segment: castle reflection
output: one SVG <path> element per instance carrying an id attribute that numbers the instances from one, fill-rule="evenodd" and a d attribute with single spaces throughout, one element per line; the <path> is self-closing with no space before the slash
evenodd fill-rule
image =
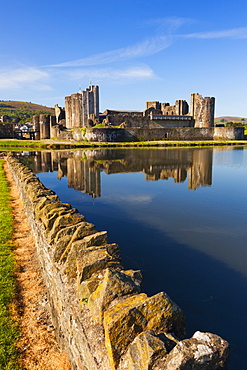
<path id="1" fill-rule="evenodd" d="M 99 149 L 85 151 L 61 152 L 56 151 L 48 152 L 36 152 L 29 156 L 29 165 L 35 173 L 57 171 L 59 180 L 66 175 L 68 182 L 68 187 L 89 194 L 93 198 L 101 197 L 101 181 L 100 172 L 103 171 L 108 174 L 143 172 L 146 176 L 146 181 L 166 180 L 173 177 L 175 183 L 179 183 L 184 182 L 188 176 L 188 188 L 194 190 L 201 186 L 207 186 L 212 185 L 212 162 L 213 150 L 209 148 L 201 149 L 196 148 L 194 149 L 120 149 L 115 150 Z"/>

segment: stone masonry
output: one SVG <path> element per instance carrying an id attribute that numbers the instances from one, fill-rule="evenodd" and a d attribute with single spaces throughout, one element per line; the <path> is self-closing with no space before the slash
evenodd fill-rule
<path id="1" fill-rule="evenodd" d="M 84 91 L 80 91 L 76 94 L 73 94 L 70 96 L 65 97 L 66 124 L 66 128 L 81 128 L 90 127 L 93 125 L 90 124 L 91 120 L 97 119 L 99 116 L 99 87 L 91 85 Z"/>
<path id="2" fill-rule="evenodd" d="M 191 94 L 190 109 L 190 113 L 192 117 L 193 116 L 195 123 L 194 127 L 200 128 L 205 127 L 214 127 L 214 118 L 215 102 L 215 98 L 213 97 L 207 97 L 203 98 L 202 96 L 197 93 L 193 94 Z"/>
<path id="3" fill-rule="evenodd" d="M 139 370 L 226 369 L 229 355 L 229 344 L 216 334 L 197 332 L 190 339 L 185 339 L 185 322 L 183 312 L 166 293 L 162 292 L 150 297 L 142 292 L 142 277 L 140 271 L 125 270 L 121 263 L 121 255 L 118 244 L 108 244 L 106 231 L 98 232 L 94 224 L 88 223 L 83 215 L 66 203 L 62 203 L 54 192 L 45 187 L 33 173 L 16 159 L 9 155 L 7 162 L 20 193 L 36 243 L 37 251 L 47 289 L 49 305 L 58 341 L 69 353 L 72 369 L 89 370 Z"/>

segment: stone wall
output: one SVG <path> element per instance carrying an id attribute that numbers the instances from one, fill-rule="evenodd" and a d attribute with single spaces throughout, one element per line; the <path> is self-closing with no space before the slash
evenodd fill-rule
<path id="1" fill-rule="evenodd" d="M 83 129 L 74 129 L 71 133 L 72 139 L 78 141 L 101 142 L 120 142 L 147 141 L 170 140 L 182 141 L 183 140 L 187 141 L 212 140 L 244 140 L 244 129 L 240 127 L 238 128 L 227 128 L 223 127 L 213 128 L 196 128 L 190 127 L 164 128 L 156 127 L 148 129 L 136 128 L 127 128 L 117 129 L 108 127 L 110 128 L 96 128 L 81 130 Z M 62 132 L 57 131 L 55 134 L 58 139 L 62 139 L 64 137 Z"/>
<path id="2" fill-rule="evenodd" d="M 217 140 L 244 140 L 244 127 L 215 127 L 214 130 L 214 139 Z"/>
<path id="3" fill-rule="evenodd" d="M 70 131 L 65 129 L 67 128 L 63 127 L 63 128 L 59 125 L 55 125 L 51 127 L 51 131 L 50 132 L 51 138 L 54 138 L 60 140 L 76 140 L 73 138 L 74 130 Z"/>
<path id="4" fill-rule="evenodd" d="M 33 116 L 33 128 L 35 132 L 35 138 L 36 140 L 49 139 L 51 138 L 51 129 L 54 124 L 55 126 L 56 120 L 56 116 L 43 114 L 39 114 L 41 115 L 37 115 Z"/>
<path id="5" fill-rule="evenodd" d="M 51 126 L 51 138 L 55 138 L 59 140 L 70 140 L 96 142 L 121 142 L 146 141 L 169 140 L 183 141 L 216 140 L 244 140 L 244 128 L 240 127 L 220 127 L 204 128 L 182 127 L 169 127 L 163 128 L 161 122 L 150 121 L 153 122 L 153 127 L 145 129 L 143 128 L 121 128 L 116 129 L 111 127 L 103 128 L 80 129 L 76 128 L 70 131 L 61 129 L 60 125 Z M 189 124 L 191 121 L 181 121 L 181 125 Z"/>
<path id="6" fill-rule="evenodd" d="M 109 113 L 107 114 L 105 119 L 104 119 L 103 123 L 108 124 L 110 124 L 114 126 L 118 126 L 124 123 L 125 123 L 127 127 L 141 127 L 148 128 L 150 123 L 150 118 L 148 117 L 143 116 L 143 114 L 139 112 L 133 112 L 131 113 L 125 112 L 117 113 Z"/>
<path id="7" fill-rule="evenodd" d="M 87 222 L 84 216 L 68 204 L 62 203 L 54 192 L 46 188 L 30 170 L 9 155 L 7 162 L 20 192 L 36 243 L 37 251 L 47 289 L 50 308 L 57 337 L 61 345 L 68 351 L 73 369 L 90 370 L 111 370 L 183 369 L 187 368 L 202 369 L 213 369 L 226 368 L 229 350 L 228 343 L 218 336 L 210 333 L 196 332 L 191 339 L 185 339 L 185 325 L 183 312 L 170 298 L 166 293 L 162 292 L 150 297 L 142 292 L 142 279 L 140 271 L 125 270 L 121 263 L 121 257 L 118 245 L 107 243 L 107 231 L 98 232 L 93 224 Z"/>
<path id="8" fill-rule="evenodd" d="M 13 123 L 0 123 L 0 138 L 14 138 L 14 127 Z"/>
<path id="9" fill-rule="evenodd" d="M 128 128 L 120 130 L 121 129 L 95 129 L 87 130 L 85 137 L 89 140 L 88 141 L 112 142 L 117 141 L 123 142 L 130 141 L 146 141 L 171 140 L 213 140 L 213 129 L 196 129 L 189 127 L 184 128 L 158 128 L 148 129 Z"/>
<path id="10" fill-rule="evenodd" d="M 105 118 L 103 119 L 103 123 L 107 125 L 118 126 L 125 128 L 140 128 L 144 129 L 155 128 L 166 128 L 173 127 L 171 128 L 184 127 L 194 127 L 194 122 L 193 117 L 189 116 L 175 115 L 174 116 L 173 107 L 167 107 L 171 109 L 168 117 L 168 109 L 166 113 L 162 113 L 161 110 L 158 110 L 151 106 L 158 102 L 148 102 L 147 104 L 149 107 L 144 113 L 140 112 L 116 112 L 107 110 L 104 113 Z M 184 101 L 177 101 L 178 104 Z"/>

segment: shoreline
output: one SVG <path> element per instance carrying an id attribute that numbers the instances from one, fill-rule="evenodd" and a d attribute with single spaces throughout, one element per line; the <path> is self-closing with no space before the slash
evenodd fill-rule
<path id="1" fill-rule="evenodd" d="M 32 148 L 36 150 L 50 150 L 71 149 L 110 148 L 118 149 L 129 148 L 154 148 L 152 147 L 164 148 L 207 147 L 243 146 L 247 146 L 247 140 L 216 141 L 154 141 L 132 142 L 76 142 L 68 141 L 42 140 L 27 140 L 5 139 L 0 139 L 0 150 L 23 150 L 23 148 Z"/>

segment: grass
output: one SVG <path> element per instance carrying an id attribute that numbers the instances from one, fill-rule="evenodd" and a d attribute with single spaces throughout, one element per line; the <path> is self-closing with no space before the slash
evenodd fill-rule
<path id="1" fill-rule="evenodd" d="M 11 210 L 9 206 L 10 199 L 10 195 L 7 181 L 4 174 L 3 167 L 3 160 L 0 160 L 0 370 L 15 370 L 20 369 L 18 362 L 18 356 L 16 344 L 19 336 L 19 331 L 16 323 L 12 317 L 12 303 L 15 293 L 15 281 L 14 276 L 15 260 L 13 255 L 11 239 L 13 228 Z"/>
<path id="2" fill-rule="evenodd" d="M 150 141 L 128 142 L 93 142 L 79 141 L 81 142 L 72 141 L 34 140 L 18 140 L 0 139 L 0 150 L 5 151 L 3 150 L 12 151 L 23 150 L 31 148 L 35 149 L 35 151 L 44 149 L 49 150 L 55 150 L 79 148 L 85 149 L 90 148 L 139 148 L 162 147 L 189 147 L 222 146 L 232 145 L 234 146 L 238 145 L 245 146 L 247 145 L 247 140 L 230 140 L 228 141 L 224 140 L 202 141 L 171 141 L 167 140 L 159 141 Z"/>

